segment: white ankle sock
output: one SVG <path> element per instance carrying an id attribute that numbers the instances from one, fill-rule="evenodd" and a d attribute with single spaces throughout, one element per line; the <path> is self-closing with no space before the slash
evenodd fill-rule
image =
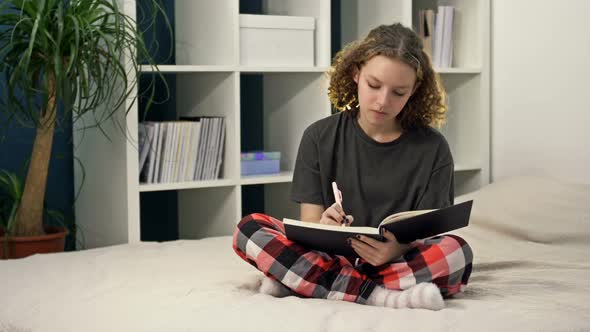
<path id="1" fill-rule="evenodd" d="M 444 301 L 437 286 L 432 283 L 420 283 L 402 291 L 392 290 L 387 289 L 381 286 L 377 286 L 367 300 L 368 305 L 380 306 L 394 308 L 418 308 L 434 310 L 439 310 L 444 308 Z"/>
<path id="2" fill-rule="evenodd" d="M 258 292 L 270 295 L 276 297 L 285 297 L 291 294 L 290 289 L 285 286 L 281 283 L 266 276 L 263 279 Z"/>

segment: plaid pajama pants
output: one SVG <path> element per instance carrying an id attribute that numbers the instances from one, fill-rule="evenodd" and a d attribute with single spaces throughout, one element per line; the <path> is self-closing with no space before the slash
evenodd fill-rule
<path id="1" fill-rule="evenodd" d="M 448 297 L 461 291 L 467 284 L 472 265 L 472 250 L 462 238 L 452 235 L 439 236 L 413 242 L 410 250 L 396 261 L 376 267 L 360 260 L 355 264 L 355 259 L 336 255 L 331 255 L 318 251 L 310 250 L 287 239 L 282 222 L 269 216 L 255 213 L 244 217 L 238 224 L 233 237 L 233 248 L 240 257 L 270 277 L 279 281 L 300 296 L 364 303 L 378 284 L 389 289 L 402 290 L 421 282 L 432 282 L 438 286 L 443 296 Z"/>

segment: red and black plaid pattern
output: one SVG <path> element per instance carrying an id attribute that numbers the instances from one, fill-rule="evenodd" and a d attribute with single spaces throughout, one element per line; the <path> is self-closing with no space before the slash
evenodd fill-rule
<path id="1" fill-rule="evenodd" d="M 284 226 L 279 220 L 263 214 L 252 214 L 243 218 L 235 229 L 233 240 L 233 248 L 240 257 L 267 275 L 277 280 L 301 296 L 364 303 L 373 290 L 378 284 L 390 289 L 406 289 L 420 282 L 433 282 L 439 287 L 443 296 L 449 296 L 459 292 L 467 282 L 471 272 L 472 252 L 467 243 L 457 236 L 447 235 L 414 242 L 410 251 L 394 262 L 376 267 L 360 260 L 356 265 L 350 260 L 344 257 L 307 249 L 287 239 L 284 234 Z"/>

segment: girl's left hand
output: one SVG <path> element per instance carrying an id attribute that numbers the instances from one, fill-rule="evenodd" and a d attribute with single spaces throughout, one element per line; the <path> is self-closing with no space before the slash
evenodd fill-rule
<path id="1" fill-rule="evenodd" d="M 351 238 L 350 244 L 357 254 L 371 265 L 376 266 L 382 265 L 390 262 L 406 253 L 411 247 L 409 244 L 400 244 L 392 233 L 386 230 L 384 230 L 385 241 L 382 242 L 366 236 L 361 235 L 357 235 L 357 238 Z"/>

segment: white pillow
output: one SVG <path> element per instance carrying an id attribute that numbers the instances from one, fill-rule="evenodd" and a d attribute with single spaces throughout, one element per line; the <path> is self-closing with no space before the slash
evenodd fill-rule
<path id="1" fill-rule="evenodd" d="M 485 186 L 474 192 L 457 197 L 456 204 L 473 198 L 474 202 L 470 224 L 509 236 L 528 241 L 550 244 L 577 244 L 590 243 L 590 185 L 568 182 L 547 176 L 530 175 L 532 176 L 520 176 L 504 179 Z"/>

